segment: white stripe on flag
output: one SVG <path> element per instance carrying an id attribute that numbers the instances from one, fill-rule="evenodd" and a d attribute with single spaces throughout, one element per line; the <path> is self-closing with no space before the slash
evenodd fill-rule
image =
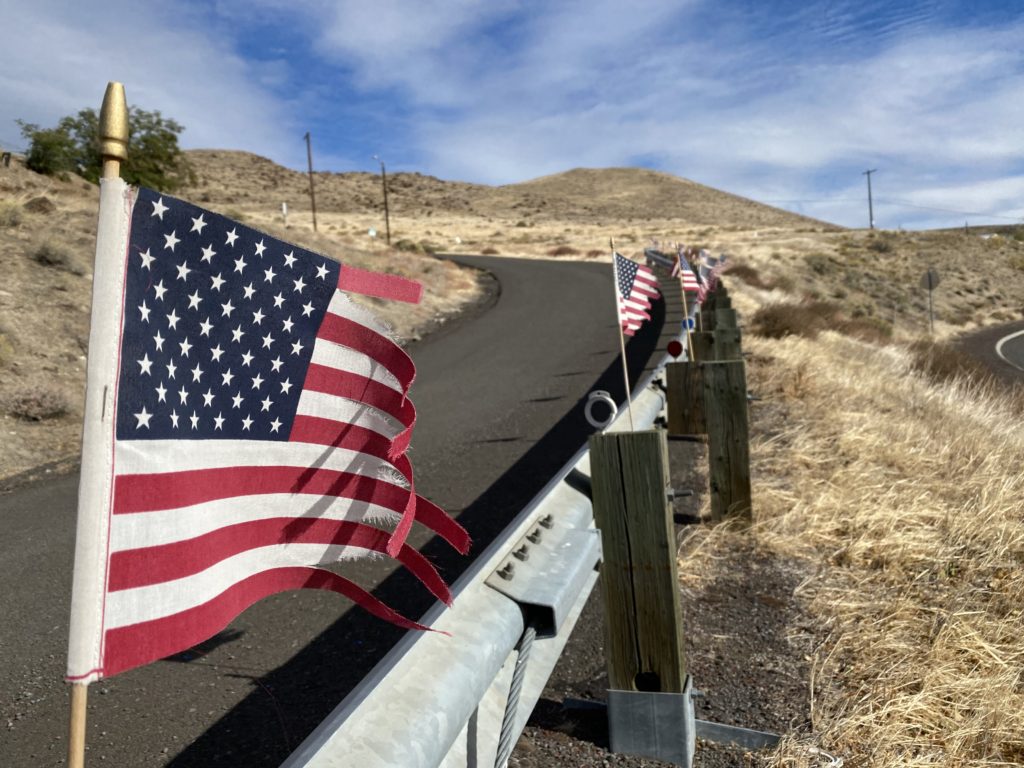
<path id="1" fill-rule="evenodd" d="M 212 440 L 203 442 L 203 452 L 189 451 L 189 441 L 156 440 L 152 441 L 119 441 L 115 449 L 115 459 L 119 476 L 153 472 L 155 467 L 160 473 L 243 466 L 291 466 L 314 467 L 376 477 L 381 468 L 392 467 L 389 463 L 365 453 L 356 451 L 310 443 L 291 443 L 278 441 L 244 440 Z"/>
<path id="2" fill-rule="evenodd" d="M 129 514 L 113 515 L 111 527 L 111 553 L 122 551 L 163 545 L 191 539 L 227 526 L 258 520 L 277 518 L 294 518 L 300 522 L 306 514 L 312 519 L 347 520 L 354 522 L 397 522 L 400 515 L 379 505 L 342 498 L 335 498 L 298 494 L 281 493 L 277 494 L 261 494 L 218 500 L 167 510 Z"/>
<path id="3" fill-rule="evenodd" d="M 330 545 L 311 543 L 287 543 L 247 550 L 224 559 L 203 571 L 183 578 L 135 588 L 109 592 L 106 603 L 105 629 L 109 630 L 176 614 L 202 604 L 216 597 L 233 585 L 249 577 L 277 567 L 300 566 L 331 563 L 343 559 L 372 555 L 372 551 L 349 545 Z"/>
<path id="4" fill-rule="evenodd" d="M 389 439 L 393 439 L 405 429 L 398 421 L 368 405 L 341 397 L 313 391 L 303 391 L 298 401 L 297 415 L 313 416 L 359 426 L 369 429 Z"/>

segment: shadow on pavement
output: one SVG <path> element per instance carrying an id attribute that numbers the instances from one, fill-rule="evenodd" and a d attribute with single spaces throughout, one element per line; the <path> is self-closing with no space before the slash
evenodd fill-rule
<path id="1" fill-rule="evenodd" d="M 340 702 L 401 637 L 403 631 L 357 610 L 350 610 L 283 665 L 253 681 L 253 692 L 167 764 L 176 768 L 189 768 L 213 765 L 278 766 Z M 458 520 L 470 532 L 479 553 L 577 451 L 592 431 L 584 416 L 586 394 L 595 389 L 606 390 L 620 403 L 624 398 L 621 364 L 618 356 L 559 421 L 480 496 L 458 515 Z M 663 334 L 675 331 L 676 318 L 666 318 L 666 302 L 660 298 L 652 306 L 652 321 L 643 325 L 627 346 L 631 387 L 641 378 L 654 353 L 664 343 Z M 434 601 L 407 573 L 399 570 L 385 578 L 372 594 L 408 617 L 420 617 Z M 420 549 L 451 584 L 472 563 L 435 537 Z"/>

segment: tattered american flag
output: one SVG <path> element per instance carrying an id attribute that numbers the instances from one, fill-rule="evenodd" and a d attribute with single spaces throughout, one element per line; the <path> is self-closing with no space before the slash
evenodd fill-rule
<path id="1" fill-rule="evenodd" d="M 407 627 L 418 627 L 342 576 L 315 566 L 378 553 L 395 558 L 439 599 L 450 601 L 449 589 L 430 563 L 403 541 L 414 519 L 466 552 L 467 533 L 436 506 L 414 493 L 412 468 L 405 453 L 416 416 L 407 394 L 416 372 L 412 361 L 371 314 L 351 302 L 345 292 L 418 302 L 420 285 L 405 279 L 356 269 L 288 244 L 193 205 L 115 181 L 104 181 L 95 280 L 68 679 L 87 682 L 171 655 L 212 636 L 257 599 L 287 589 L 313 588 L 337 591 L 378 616 Z"/>
<path id="2" fill-rule="evenodd" d="M 617 304 L 619 321 L 624 334 L 631 337 L 645 320 L 650 319 L 651 300 L 659 295 L 656 277 L 650 269 L 614 252 L 614 268 L 617 291 Z"/>
<path id="3" fill-rule="evenodd" d="M 679 278 L 682 288 L 684 292 L 699 292 L 700 286 L 696 276 L 681 250 L 676 256 L 676 260 L 672 272 L 672 276 Z"/>

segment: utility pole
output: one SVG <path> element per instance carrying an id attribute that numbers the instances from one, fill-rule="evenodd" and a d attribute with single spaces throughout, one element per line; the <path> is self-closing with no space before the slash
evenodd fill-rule
<path id="1" fill-rule="evenodd" d="M 389 247 L 391 242 L 390 235 L 388 195 L 386 177 L 386 171 L 384 161 L 378 156 L 374 154 L 373 159 L 377 159 L 380 164 L 382 180 L 383 197 L 386 231 L 386 242 Z"/>
<path id="2" fill-rule="evenodd" d="M 315 233 L 317 231 L 316 210 L 312 160 L 311 145 L 311 140 L 310 133 L 306 131 L 305 138 L 307 146 L 307 152 L 309 175 L 309 182 L 311 202 L 313 228 Z"/>
<path id="3" fill-rule="evenodd" d="M 871 174 L 877 171 L 877 169 L 871 169 L 862 173 L 862 175 L 866 175 L 867 179 L 868 198 L 869 208 L 869 225 L 870 229 L 874 230 L 873 205 L 872 201 L 871 178 Z"/>

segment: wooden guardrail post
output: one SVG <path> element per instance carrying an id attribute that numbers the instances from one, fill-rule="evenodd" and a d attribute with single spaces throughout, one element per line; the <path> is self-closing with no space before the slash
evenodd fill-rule
<path id="1" fill-rule="evenodd" d="M 607 637 L 606 651 L 610 689 L 624 691 L 682 693 L 686 678 L 673 523 L 666 492 L 668 481 L 666 436 L 664 430 L 647 430 L 631 433 L 595 434 L 589 440 L 595 522 L 601 532 L 604 562 L 600 573 L 606 609 Z"/>
<path id="2" fill-rule="evenodd" d="M 702 370 L 698 362 L 678 362 L 667 364 L 666 369 L 667 408 L 668 414 L 668 434 L 673 435 L 706 435 L 704 411 L 704 400 Z"/>
<path id="3" fill-rule="evenodd" d="M 706 426 L 708 433 L 709 479 L 712 518 L 717 521 L 729 517 L 739 517 L 750 520 L 752 507 L 749 459 L 749 435 L 747 393 L 744 361 L 711 362 L 702 364 Z"/>
<path id="4" fill-rule="evenodd" d="M 719 308 L 714 311 L 715 321 L 715 329 L 726 327 L 731 328 L 738 328 L 738 320 L 736 310 L 729 308 L 721 308 L 719 304 Z"/>
<path id="5" fill-rule="evenodd" d="M 691 339 L 693 346 L 695 360 L 699 362 L 714 360 L 713 341 L 713 334 L 709 331 L 695 331 L 691 333 Z"/>
<path id="6" fill-rule="evenodd" d="M 729 361 L 742 359 L 741 340 L 741 333 L 738 328 L 719 325 L 712 334 L 712 343 L 713 357 L 706 361 Z"/>

